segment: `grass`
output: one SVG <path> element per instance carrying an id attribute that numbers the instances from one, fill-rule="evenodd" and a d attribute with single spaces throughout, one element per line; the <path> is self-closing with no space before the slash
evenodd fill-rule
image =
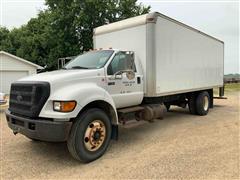
<path id="1" fill-rule="evenodd" d="M 240 83 L 232 83 L 228 84 L 225 84 L 225 91 L 224 89 L 225 93 L 227 92 L 231 92 L 240 91 Z M 214 88 L 213 90 L 215 95 L 217 96 L 219 91 L 219 88 Z"/>
<path id="2" fill-rule="evenodd" d="M 240 83 L 232 83 L 230 84 L 225 84 L 225 91 L 240 91 Z"/>

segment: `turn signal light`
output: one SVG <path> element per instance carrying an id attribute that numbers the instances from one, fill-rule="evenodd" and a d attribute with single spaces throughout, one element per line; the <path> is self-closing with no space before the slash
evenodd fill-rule
<path id="1" fill-rule="evenodd" d="M 54 111 L 63 112 L 70 112 L 74 110 L 76 106 L 76 101 L 54 101 L 53 104 L 53 109 Z"/>

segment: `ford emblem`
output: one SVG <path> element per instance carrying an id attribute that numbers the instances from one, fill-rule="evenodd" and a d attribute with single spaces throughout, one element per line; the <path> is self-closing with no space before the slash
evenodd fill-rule
<path id="1" fill-rule="evenodd" d="M 17 96 L 17 101 L 19 102 L 23 100 L 23 97 L 20 95 Z"/>

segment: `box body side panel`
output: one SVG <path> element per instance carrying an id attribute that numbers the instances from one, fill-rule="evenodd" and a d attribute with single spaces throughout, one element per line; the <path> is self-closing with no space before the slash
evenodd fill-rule
<path id="1" fill-rule="evenodd" d="M 187 92 L 211 87 L 222 86 L 223 84 L 223 74 L 224 44 L 190 29 L 168 20 L 159 16 L 155 26 L 155 65 L 156 63 L 155 70 L 156 81 L 155 88 L 156 92 L 155 96 L 171 94 L 179 92 Z"/>

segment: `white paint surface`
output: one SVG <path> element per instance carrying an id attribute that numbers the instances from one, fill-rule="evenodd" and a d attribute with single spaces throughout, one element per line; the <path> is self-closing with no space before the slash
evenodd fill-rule
<path id="1" fill-rule="evenodd" d="M 155 27 L 155 37 L 156 77 L 156 94 L 170 94 L 175 92 L 188 91 L 194 89 L 202 89 L 200 88 L 219 86 L 223 85 L 223 62 L 224 64 L 223 55 L 223 43 L 220 42 L 187 28 L 168 20 L 161 17 L 158 17 L 157 23 Z"/>
<path id="2" fill-rule="evenodd" d="M 205 34 L 199 33 L 197 30 L 162 15 L 158 14 L 157 22 L 153 23 L 141 24 L 146 21 L 147 16 L 139 16 L 139 17 L 117 22 L 113 24 L 103 26 L 95 29 L 94 44 L 96 48 L 103 48 L 110 47 L 122 50 L 129 50 L 135 52 L 136 61 L 140 61 L 142 66 L 144 78 L 144 94 L 149 97 L 154 96 L 160 96 L 194 91 L 223 85 L 223 43 Z M 125 25 L 127 21 L 128 26 Z"/>

